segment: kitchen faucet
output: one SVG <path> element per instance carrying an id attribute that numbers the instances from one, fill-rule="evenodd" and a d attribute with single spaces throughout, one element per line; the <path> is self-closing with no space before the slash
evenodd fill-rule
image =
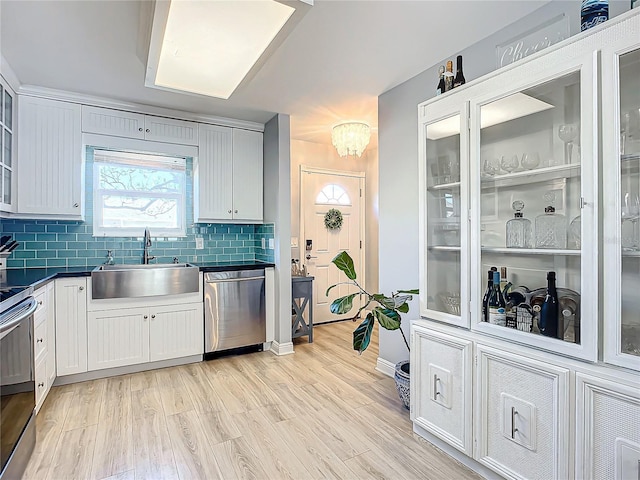
<path id="1" fill-rule="evenodd" d="M 152 245 L 149 229 L 145 227 L 144 238 L 144 251 L 143 256 L 142 263 L 146 265 L 149 264 L 149 261 L 154 259 L 157 257 L 153 256 L 149 256 L 149 249 Z"/>

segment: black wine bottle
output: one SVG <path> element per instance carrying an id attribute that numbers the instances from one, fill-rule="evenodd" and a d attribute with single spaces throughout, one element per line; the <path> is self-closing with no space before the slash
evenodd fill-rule
<path id="1" fill-rule="evenodd" d="M 506 326 L 506 316 L 505 301 L 500 288 L 500 273 L 496 271 L 497 272 L 493 272 L 493 287 L 488 300 L 489 323 L 502 326 Z"/>
<path id="2" fill-rule="evenodd" d="M 547 273 L 547 282 L 548 282 L 546 295 L 539 314 L 539 328 L 541 333 L 546 336 L 557 338 L 558 336 L 558 325 L 559 305 L 556 287 L 556 273 L 552 271 Z"/>
<path id="3" fill-rule="evenodd" d="M 437 85 L 436 94 L 437 95 L 443 94 L 445 90 L 445 86 L 444 75 L 445 68 L 442 64 L 439 68 L 439 81 Z"/>
<path id="4" fill-rule="evenodd" d="M 462 56 L 458 54 L 457 59 L 457 68 L 455 77 L 453 83 L 453 88 L 460 86 L 466 83 L 462 68 Z"/>
<path id="5" fill-rule="evenodd" d="M 493 289 L 493 270 L 488 270 L 488 279 L 487 288 L 484 295 L 482 303 L 482 321 L 489 322 L 488 307 L 488 300 L 491 293 Z"/>

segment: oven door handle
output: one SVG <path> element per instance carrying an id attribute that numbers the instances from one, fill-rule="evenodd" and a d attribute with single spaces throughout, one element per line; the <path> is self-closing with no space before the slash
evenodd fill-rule
<path id="1" fill-rule="evenodd" d="M 14 329 L 18 327 L 21 321 L 33 314 L 37 308 L 37 303 L 35 298 L 31 297 L 27 305 L 20 305 L 20 310 L 16 318 L 9 321 L 5 323 L 0 326 L 0 333 L 2 337 L 6 336 L 9 333 Z"/>

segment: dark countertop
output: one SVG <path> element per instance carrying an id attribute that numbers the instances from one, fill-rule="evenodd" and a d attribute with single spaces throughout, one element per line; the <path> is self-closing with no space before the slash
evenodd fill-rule
<path id="1" fill-rule="evenodd" d="M 6 277 L 0 281 L 0 289 L 5 290 L 10 288 L 32 286 L 36 289 L 51 281 L 56 278 L 90 276 L 94 266 L 81 267 L 62 267 L 40 268 L 10 269 L 6 269 Z M 240 261 L 238 262 L 210 262 L 206 263 L 190 262 L 191 264 L 199 267 L 200 271 L 206 272 L 246 270 L 260 268 L 274 267 L 276 264 L 258 261 Z"/>

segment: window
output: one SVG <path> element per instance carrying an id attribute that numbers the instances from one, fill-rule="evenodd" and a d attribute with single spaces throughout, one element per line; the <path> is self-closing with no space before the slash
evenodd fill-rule
<path id="1" fill-rule="evenodd" d="M 185 236 L 185 209 L 186 158 L 95 149 L 94 154 L 93 176 L 94 180 L 93 231 L 95 236 L 142 236 L 144 228 L 148 227 L 154 236 Z"/>
<path id="2" fill-rule="evenodd" d="M 351 205 L 351 202 L 349 196 L 345 190 L 341 186 L 334 184 L 329 184 L 324 187 L 317 196 L 316 200 L 316 204 L 328 204 Z"/>

